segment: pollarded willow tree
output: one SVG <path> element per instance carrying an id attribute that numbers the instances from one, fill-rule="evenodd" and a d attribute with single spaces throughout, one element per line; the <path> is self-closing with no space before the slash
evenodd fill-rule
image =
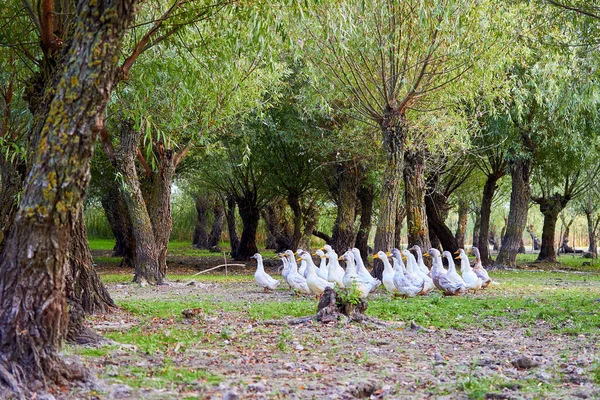
<path id="1" fill-rule="evenodd" d="M 51 69 L 51 77 L 42 85 L 43 100 L 34 113 L 33 135 L 36 143 L 31 170 L 26 180 L 12 231 L 7 241 L 0 267 L 0 339 L 1 369 L 0 384 L 22 397 L 38 390 L 42 391 L 52 382 L 61 383 L 86 376 L 81 367 L 64 363 L 59 354 L 66 332 L 68 318 L 65 289 L 65 279 L 71 242 L 89 177 L 89 162 L 92 152 L 94 136 L 102 126 L 102 114 L 111 92 L 116 68 L 116 60 L 127 25 L 132 21 L 137 4 L 135 0 L 93 1 L 77 1 L 73 29 L 63 39 L 67 45 L 61 51 L 60 68 Z"/>
<path id="2" fill-rule="evenodd" d="M 429 115 L 425 124 L 422 117 L 436 109 L 447 116 L 452 108 L 447 95 L 461 86 L 461 94 L 468 97 L 471 88 L 458 84 L 467 76 L 480 87 L 485 84 L 485 80 L 478 80 L 477 60 L 494 44 L 492 23 L 487 17 L 491 2 L 460 1 L 449 0 L 436 2 L 379 0 L 371 2 L 353 1 L 329 2 L 313 9 L 305 24 L 308 34 L 301 38 L 313 63 L 319 72 L 330 80 L 333 90 L 321 89 L 326 96 L 350 99 L 353 115 L 381 130 L 383 148 L 387 156 L 379 206 L 379 217 L 375 242 L 375 249 L 388 249 L 394 245 L 397 206 L 402 180 L 404 180 L 409 243 L 429 247 L 428 229 L 424 203 L 424 141 L 433 135 L 450 135 L 453 129 L 446 118 L 442 123 Z"/>

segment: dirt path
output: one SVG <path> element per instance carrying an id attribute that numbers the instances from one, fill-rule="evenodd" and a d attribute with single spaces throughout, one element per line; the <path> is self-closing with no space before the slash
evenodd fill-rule
<path id="1" fill-rule="evenodd" d="M 126 323 L 148 335 L 169 332 L 184 332 L 192 337 L 189 343 L 168 343 L 159 351 L 143 351 L 133 346 L 116 347 L 103 357 L 86 357 L 85 361 L 95 374 L 105 379 L 96 398 L 208 398 L 212 399 L 295 398 L 303 399 L 374 398 L 488 398 L 492 399 L 529 398 L 600 398 L 600 388 L 593 380 L 598 379 L 600 354 L 597 335 L 566 336 L 554 334 L 542 325 L 534 330 L 508 324 L 496 331 L 476 327 L 464 330 L 449 330 L 420 329 L 401 324 L 388 328 L 342 324 L 286 326 L 262 326 L 242 312 L 209 312 L 197 319 L 155 319 L 141 323 L 141 318 L 120 310 L 108 316 L 96 317 L 93 321 L 97 326 Z M 109 290 L 117 302 L 133 298 L 176 301 L 195 299 L 217 303 L 223 301 L 245 304 L 264 300 L 285 302 L 294 300 L 288 291 L 277 291 L 265 297 L 251 282 L 197 283 L 191 287 L 182 282 L 167 286 L 141 288 L 128 284 L 110 284 Z M 130 373 L 133 365 L 148 379 L 170 367 L 182 372 L 205 371 L 220 378 L 220 383 L 214 383 L 210 377 L 149 389 L 119 385 L 120 379 Z M 521 369 L 511 363 L 523 357 Z M 83 391 L 82 395 L 90 397 L 90 392 Z M 525 365 L 529 360 L 537 366 Z"/>

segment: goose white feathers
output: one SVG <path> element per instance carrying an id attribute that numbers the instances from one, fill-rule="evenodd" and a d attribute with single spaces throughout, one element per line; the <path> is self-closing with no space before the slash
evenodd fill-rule
<path id="1" fill-rule="evenodd" d="M 473 270 L 478 277 L 482 280 L 482 288 L 488 287 L 492 283 L 492 279 L 489 276 L 487 270 L 483 267 L 479 250 L 475 247 L 472 247 L 471 250 L 476 257 L 475 264 Z"/>
<path id="2" fill-rule="evenodd" d="M 426 294 L 432 291 L 435 287 L 433 280 L 430 276 L 419 269 L 417 262 L 413 254 L 408 250 L 403 250 L 402 253 L 407 259 L 406 270 L 406 274 L 412 282 L 414 286 L 421 286 L 421 282 L 424 282 L 424 287 L 423 291 L 425 295 Z"/>
<path id="3" fill-rule="evenodd" d="M 463 295 L 466 291 L 466 286 L 462 284 L 453 281 L 448 278 L 447 271 L 443 267 L 440 252 L 434 248 L 428 249 L 428 253 L 433 259 L 432 269 L 431 271 L 434 284 L 439 289 L 446 295 Z"/>
<path id="4" fill-rule="evenodd" d="M 264 270 L 263 260 L 261 254 L 257 253 L 250 257 L 257 260 L 257 269 L 254 275 L 255 280 L 258 285 L 264 289 L 264 291 L 273 290 L 277 288 L 280 283 L 280 281 L 273 278 L 267 273 Z"/>
<path id="5" fill-rule="evenodd" d="M 291 288 L 296 291 L 307 294 L 311 293 L 310 289 L 307 284 L 306 280 L 303 276 L 298 273 L 296 261 L 294 257 L 294 253 L 290 250 L 286 250 L 285 255 L 287 258 L 290 266 L 290 270 L 287 276 L 286 280 Z"/>
<path id="6" fill-rule="evenodd" d="M 468 257 L 462 248 L 458 250 L 459 255 L 456 258 L 461 260 L 461 269 L 462 277 L 466 284 L 468 289 L 476 291 L 482 288 L 482 281 L 476 274 L 473 270 L 470 264 Z"/>
<path id="7" fill-rule="evenodd" d="M 431 276 L 431 274 L 429 270 L 425 264 L 423 260 L 423 254 L 421 249 L 419 245 L 414 245 L 410 250 L 414 250 L 417 254 L 417 259 L 416 257 L 417 265 L 420 271 L 429 276 Z"/>
<path id="8" fill-rule="evenodd" d="M 398 291 L 394 283 L 394 279 L 395 271 L 388 259 L 386 254 L 382 251 L 378 251 L 373 257 L 375 259 L 380 259 L 384 265 L 384 269 L 382 275 L 382 282 L 387 291 L 391 293 L 397 293 Z"/>
<path id="9" fill-rule="evenodd" d="M 466 284 L 462 277 L 457 273 L 455 264 L 454 259 L 452 255 L 449 251 L 445 251 L 441 254 L 447 259 L 448 263 L 448 267 L 447 274 L 449 279 L 457 283 L 462 284 L 466 286 Z"/>
<path id="10" fill-rule="evenodd" d="M 338 257 L 334 250 L 330 250 L 326 255 L 328 261 L 328 276 L 327 280 L 330 282 L 336 283 L 339 287 L 344 288 L 343 280 L 345 273 L 344 269 L 341 267 L 338 261 Z"/>
<path id="11" fill-rule="evenodd" d="M 326 280 L 328 279 L 328 275 L 329 271 L 327 265 L 327 260 L 323 251 L 319 249 L 313 254 L 320 257 L 320 262 L 319 266 L 317 270 L 317 275 Z"/>
<path id="12" fill-rule="evenodd" d="M 300 255 L 301 259 L 305 261 L 307 265 L 307 271 L 306 282 L 311 292 L 315 295 L 319 296 L 323 294 L 325 288 L 329 287 L 333 288 L 334 284 L 318 276 L 317 273 L 316 267 L 311 258 L 311 255 L 307 252 L 302 252 Z"/>
<path id="13" fill-rule="evenodd" d="M 340 258 L 346 262 L 346 272 L 344 276 L 343 281 L 345 287 L 352 287 L 353 283 L 355 285 L 359 293 L 359 298 L 366 298 L 370 292 L 376 288 L 381 282 L 379 280 L 374 284 L 370 282 L 363 280 L 358 274 L 356 270 L 356 266 L 351 252 L 346 252 Z"/>

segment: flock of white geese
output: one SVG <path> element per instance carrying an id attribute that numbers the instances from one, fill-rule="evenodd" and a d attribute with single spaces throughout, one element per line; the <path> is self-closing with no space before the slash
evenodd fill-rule
<path id="1" fill-rule="evenodd" d="M 414 246 L 410 249 L 401 251 L 395 248 L 390 252 L 378 251 L 373 258 L 383 261 L 384 267 L 381 281 L 371 275 L 364 265 L 360 252 L 357 248 L 348 249 L 340 258 L 331 246 L 327 245 L 312 254 L 320 257 L 320 266 L 315 264 L 310 253 L 299 249 L 295 252 L 288 250 L 278 255 L 283 263 L 282 276 L 291 289 L 298 293 L 321 296 L 327 287 L 355 288 L 360 298 L 365 298 L 382 284 L 388 292 L 405 298 L 425 295 L 436 289 L 440 290 L 444 295 L 462 295 L 470 291 L 475 291 L 488 287 L 492 281 L 481 262 L 479 251 L 475 246 L 471 249 L 476 258 L 475 264 L 472 268 L 467 255 L 463 249 L 458 249 L 456 258 L 448 251 L 441 252 L 433 247 L 424 254 L 419 246 Z M 276 289 L 281 281 L 273 278 L 265 272 L 261 255 L 258 253 L 250 258 L 257 259 L 257 269 L 255 275 L 255 282 L 266 291 Z M 430 270 L 424 262 L 423 256 L 432 258 L 432 266 Z M 459 259 L 461 275 L 457 272 L 454 258 Z M 448 260 L 448 270 L 443 265 L 442 256 Z M 339 261 L 344 261 L 346 268 L 342 268 Z M 416 253 L 416 258 L 411 251 Z"/>

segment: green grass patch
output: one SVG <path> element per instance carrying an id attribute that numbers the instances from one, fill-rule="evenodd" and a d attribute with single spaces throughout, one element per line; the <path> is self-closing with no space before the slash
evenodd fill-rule
<path id="1" fill-rule="evenodd" d="M 252 275 L 219 275 L 203 274 L 199 275 L 187 274 L 167 274 L 167 281 L 176 282 L 186 282 L 190 281 L 203 282 L 217 282 L 221 283 L 236 282 L 252 282 L 254 278 Z M 114 274 L 114 273 L 100 275 L 101 279 L 104 283 L 128 283 L 132 281 L 133 277 L 133 270 L 124 269 L 123 273 Z"/>
<path id="2" fill-rule="evenodd" d="M 151 355 L 159 353 L 163 353 L 170 349 L 173 350 L 177 345 L 180 348 L 185 348 L 197 343 L 202 339 L 203 335 L 201 332 L 190 329 L 178 329 L 174 326 L 162 326 L 160 332 L 154 332 L 150 330 L 153 327 L 151 322 L 147 323 L 143 323 L 126 331 L 118 332 L 109 332 L 105 336 L 121 343 L 135 344 L 142 352 Z"/>
<path id="3" fill-rule="evenodd" d="M 112 251 L 115 245 L 115 240 L 113 239 L 88 239 L 89 245 L 91 250 L 103 250 Z"/>
<path id="4" fill-rule="evenodd" d="M 132 387 L 137 388 L 172 389 L 178 388 L 183 389 L 190 385 L 193 385 L 199 382 L 213 384 L 218 384 L 223 378 L 202 369 L 181 367 L 175 366 L 171 360 L 167 359 L 162 366 L 155 367 L 153 366 L 147 367 L 129 366 L 119 368 L 119 380 Z"/>

